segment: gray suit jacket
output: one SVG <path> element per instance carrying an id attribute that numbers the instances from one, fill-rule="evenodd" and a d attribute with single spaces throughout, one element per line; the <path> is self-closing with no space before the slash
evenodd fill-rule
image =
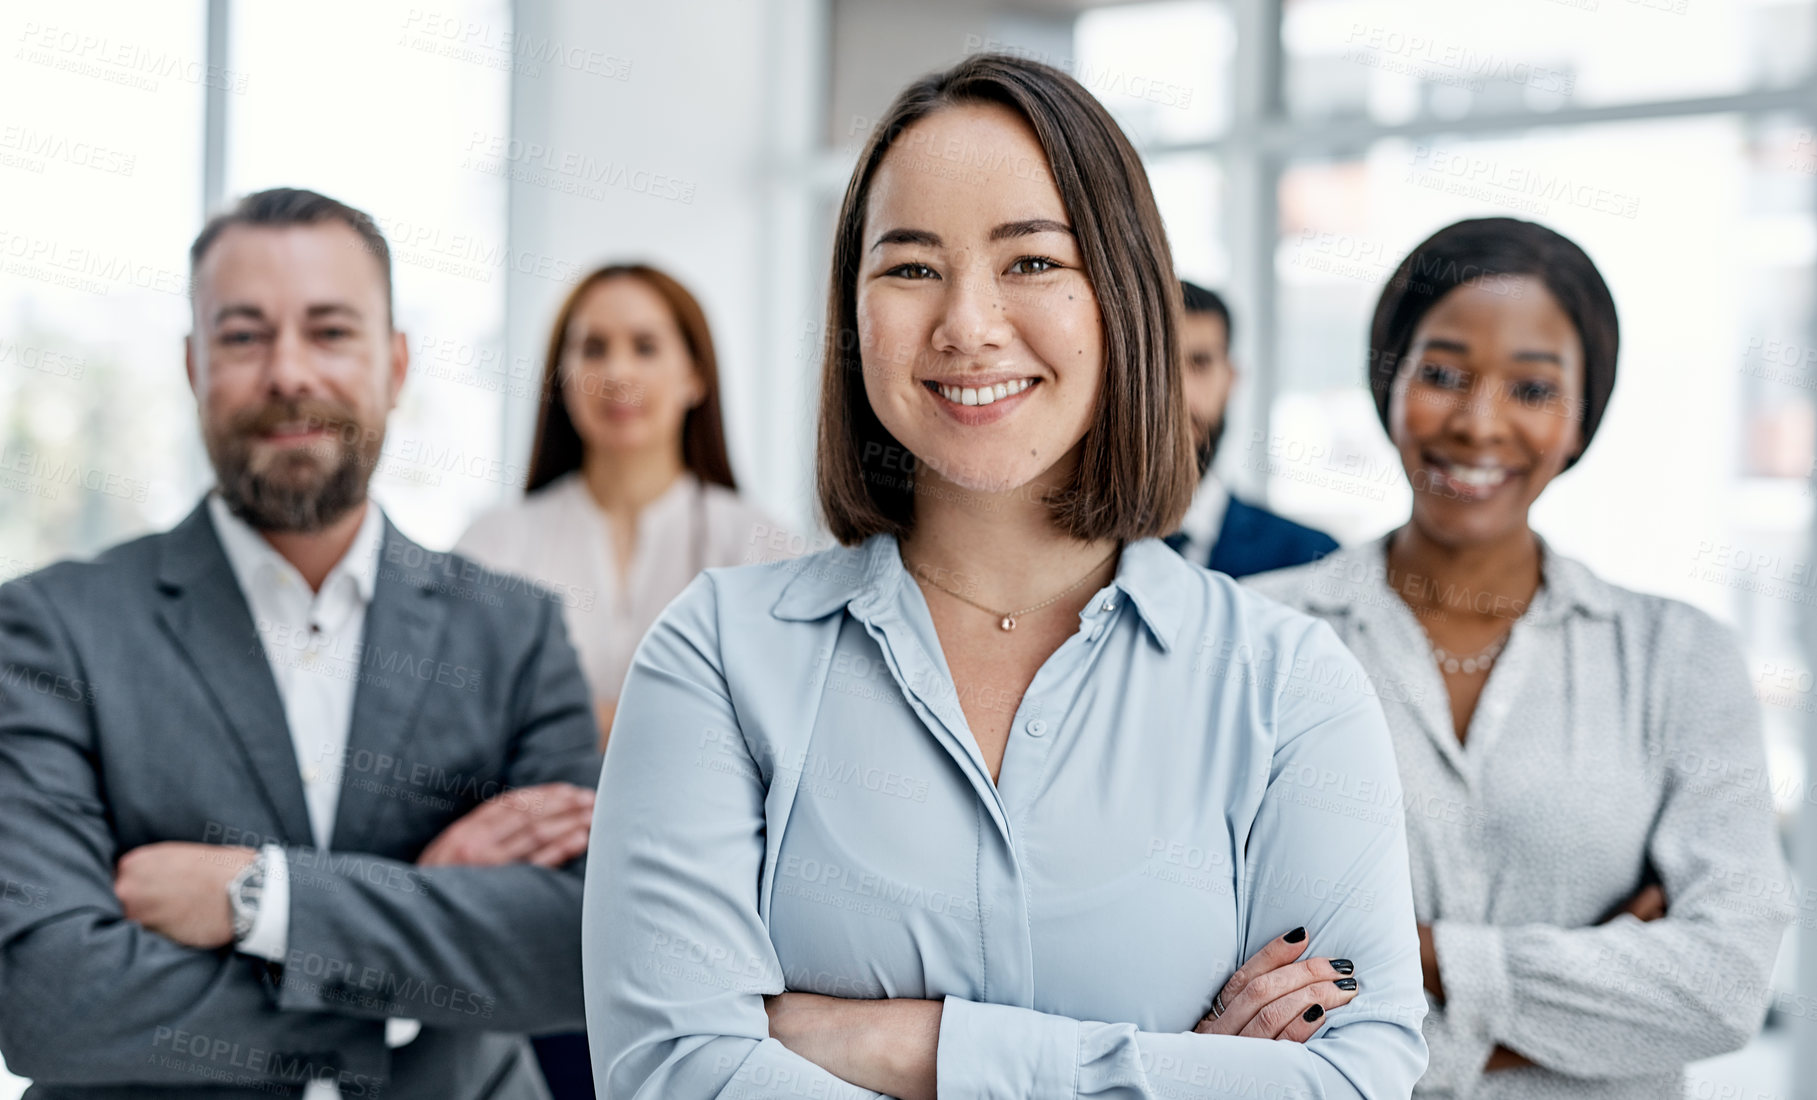
<path id="1" fill-rule="evenodd" d="M 387 524 L 361 651 L 346 664 L 358 681 L 342 775 L 332 852 L 313 848 L 298 763 L 280 698 L 245 601 L 203 506 L 172 530 L 112 548 L 93 562 L 63 562 L 0 587 L 0 1047 L 11 1070 L 34 1080 L 33 1098 L 297 1096 L 309 1077 L 334 1076 L 344 1096 L 476 1100 L 544 1095 L 525 1035 L 584 1027 L 579 928 L 585 861 L 555 871 L 525 865 L 416 869 L 414 859 L 445 826 L 501 790 L 559 780 L 593 787 L 600 765 L 590 699 L 556 604 L 527 583 L 418 546 Z M 289 954 L 281 966 L 232 952 L 185 948 L 124 918 L 111 884 L 120 854 L 155 841 L 286 846 L 292 870 Z M 386 1048 L 384 1018 L 393 1016 L 420 1019 L 423 1032 L 403 1048 Z"/>

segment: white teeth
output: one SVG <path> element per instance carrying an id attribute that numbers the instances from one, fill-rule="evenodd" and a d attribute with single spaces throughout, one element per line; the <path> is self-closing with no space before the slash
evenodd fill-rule
<path id="1" fill-rule="evenodd" d="M 1482 467 L 1451 464 L 1443 464 L 1441 468 L 1447 476 L 1473 488 L 1480 489 L 1492 488 L 1501 484 L 1507 479 L 1508 471 L 1504 468 L 1497 466 Z"/>
<path id="2" fill-rule="evenodd" d="M 949 401 L 969 406 L 987 405 L 1026 390 L 1036 380 L 1026 378 L 984 387 L 963 387 L 948 385 L 937 385 L 938 392 Z"/>

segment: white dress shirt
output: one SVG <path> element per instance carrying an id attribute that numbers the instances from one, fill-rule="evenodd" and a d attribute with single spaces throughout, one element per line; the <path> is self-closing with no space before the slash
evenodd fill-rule
<path id="1" fill-rule="evenodd" d="M 772 561 L 801 554 L 807 545 L 728 488 L 703 482 L 686 472 L 639 514 L 634 551 L 622 584 L 609 520 L 596 504 L 579 472 L 572 472 L 518 501 L 482 514 L 459 540 L 454 551 L 493 569 L 526 576 L 546 585 L 562 602 L 566 626 L 595 700 L 616 701 L 637 645 L 659 614 L 703 568 Z"/>
<path id="2" fill-rule="evenodd" d="M 1202 480 L 1181 523 L 1181 533 L 1187 537 L 1178 550 L 1188 561 L 1201 566 L 1208 565 L 1217 541 L 1230 498 L 1229 490 L 1213 472 L 1208 471 Z"/>
<path id="3" fill-rule="evenodd" d="M 315 592 L 298 570 L 254 529 L 234 515 L 216 492 L 207 501 L 215 530 L 250 611 L 280 697 L 296 755 L 315 847 L 328 850 L 340 793 L 339 761 L 343 760 L 360 673 L 365 614 L 373 596 L 385 526 L 381 509 L 369 502 L 355 539 Z M 239 951 L 282 963 L 288 947 L 288 864 L 282 848 L 274 845 L 263 850 L 269 869 L 251 930 L 236 946 Z M 415 1021 L 391 1020 L 387 1022 L 387 1043 L 397 1047 L 413 1039 L 420 1027 Z M 306 1086 L 304 1100 L 326 1100 L 340 1095 L 334 1081 L 317 1079 Z"/>

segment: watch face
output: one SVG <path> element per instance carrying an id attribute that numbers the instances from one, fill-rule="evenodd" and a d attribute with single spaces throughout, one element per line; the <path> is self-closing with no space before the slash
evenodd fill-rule
<path id="1" fill-rule="evenodd" d="M 262 889 L 264 874 L 264 861 L 261 855 L 236 874 L 229 884 L 228 893 L 232 914 L 233 934 L 236 941 L 244 938 L 251 930 Z"/>

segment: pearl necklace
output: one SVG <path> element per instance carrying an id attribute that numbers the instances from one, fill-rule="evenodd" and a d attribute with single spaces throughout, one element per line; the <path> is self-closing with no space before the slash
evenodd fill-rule
<path id="1" fill-rule="evenodd" d="M 1506 644 L 1511 630 L 1474 655 L 1461 658 L 1434 644 L 1430 647 L 1433 658 L 1445 673 L 1452 674 L 1462 671 L 1467 674 L 1473 674 L 1479 671 L 1486 671 L 1493 663 Z"/>

